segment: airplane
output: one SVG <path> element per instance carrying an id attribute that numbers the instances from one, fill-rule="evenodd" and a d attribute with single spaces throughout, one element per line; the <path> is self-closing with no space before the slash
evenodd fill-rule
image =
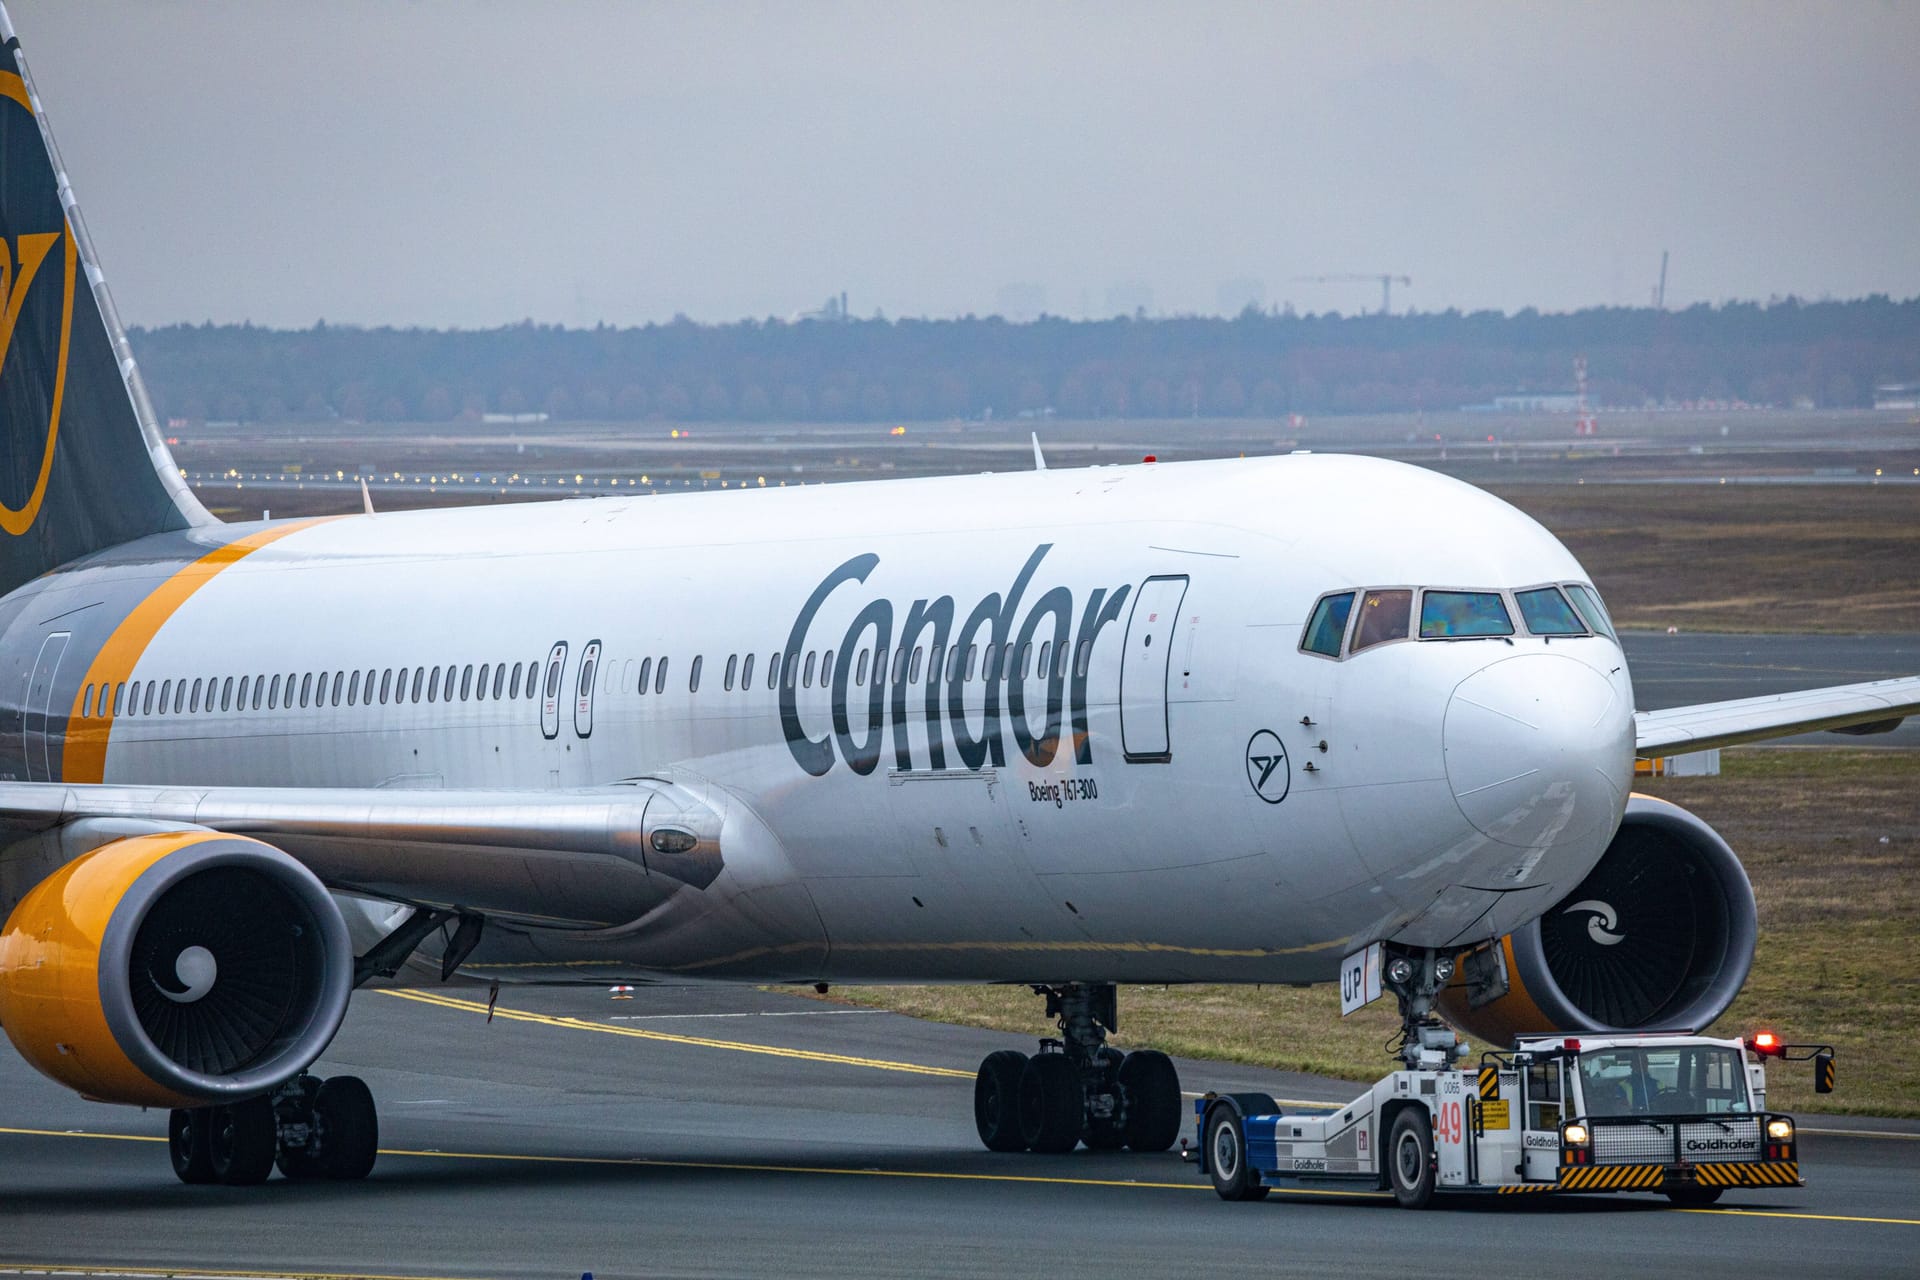
<path id="1" fill-rule="evenodd" d="M 1740 990 L 1757 935 L 1752 888 L 1727 842 L 1679 807 L 1630 793 L 1635 758 L 1824 729 L 1885 729 L 1920 707 L 1920 677 L 1638 714 L 1625 658 L 1592 577 L 1546 528 L 1483 491 L 1420 468 L 1354 456 L 1300 455 L 241 523 L 210 517 L 170 459 L 8 17 L 0 9 L 0 434 L 0 1026 L 32 1066 L 89 1099 L 168 1109 L 171 1167 L 188 1183 L 365 1177 L 378 1151 L 378 1108 L 363 1081 L 312 1075 L 356 988 L 376 980 L 615 983 L 1001 983 L 1031 986 L 1061 1030 L 1046 1052 L 989 1054 L 975 1080 L 975 1126 L 990 1150 L 1167 1149 L 1183 1120 L 1178 1074 L 1162 1053 L 1114 1050 L 1119 983 L 1327 983 L 1357 956 L 1397 998 L 1408 1043 L 1433 1050 L 1436 1018 L 1500 1044 L 1520 1032 L 1706 1027 Z"/>

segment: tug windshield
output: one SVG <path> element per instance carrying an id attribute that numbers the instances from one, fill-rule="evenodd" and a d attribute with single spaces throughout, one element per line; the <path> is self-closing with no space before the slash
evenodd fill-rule
<path id="1" fill-rule="evenodd" d="M 1651 1047 L 1619 1047 L 1585 1052 L 1578 1058 L 1585 1114 L 1592 1117 L 1655 1116 L 1743 1113 L 1750 1109 L 1742 1055 L 1733 1049 L 1713 1044 Z"/>

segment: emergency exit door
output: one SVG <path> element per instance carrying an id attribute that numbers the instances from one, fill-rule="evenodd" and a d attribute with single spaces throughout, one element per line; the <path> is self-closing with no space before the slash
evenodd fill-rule
<path id="1" fill-rule="evenodd" d="M 1171 749 L 1168 716 L 1168 680 L 1173 636 L 1189 578 L 1183 575 L 1148 578 L 1136 594 L 1123 649 L 1120 682 L 1120 719 L 1124 755 L 1129 762 L 1170 761 Z"/>
<path id="2" fill-rule="evenodd" d="M 61 659 L 70 639 L 70 632 L 48 634 L 42 645 L 29 681 L 23 706 L 23 748 L 24 766 L 28 781 L 56 781 L 50 759 L 49 728 L 55 683 Z"/>

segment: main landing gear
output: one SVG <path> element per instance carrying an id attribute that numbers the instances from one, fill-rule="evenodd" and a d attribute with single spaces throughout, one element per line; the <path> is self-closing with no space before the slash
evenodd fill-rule
<path id="1" fill-rule="evenodd" d="M 1146 1049 L 1125 1055 L 1105 1045 L 1106 1033 L 1117 1028 L 1116 987 L 1112 984 L 1073 984 L 1032 988 L 1046 998 L 1046 1013 L 1057 1020 L 1060 1037 L 1043 1039 L 1034 1057 L 1012 1050 L 996 1051 L 982 1062 L 976 1080 L 974 1113 L 980 1138 L 989 1150 L 1064 1153 L 1081 1143 L 1094 1150 L 1165 1151 L 1175 1142 L 1182 1121 L 1182 1097 L 1176 1070 L 1165 1054 Z"/>
<path id="2" fill-rule="evenodd" d="M 276 1166 L 290 1180 L 356 1180 L 366 1177 L 375 1162 L 378 1143 L 377 1111 L 370 1091 L 358 1077 L 342 1076 L 325 1080 L 302 1074 L 271 1094 L 210 1107 L 170 1112 L 169 1147 L 173 1171 L 182 1182 L 193 1184 L 260 1185 Z"/>

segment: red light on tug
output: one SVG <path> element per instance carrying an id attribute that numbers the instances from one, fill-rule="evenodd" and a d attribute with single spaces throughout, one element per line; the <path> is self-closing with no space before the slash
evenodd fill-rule
<path id="1" fill-rule="evenodd" d="M 1748 1042 L 1749 1046 L 1754 1052 L 1764 1055 L 1780 1055 L 1783 1051 L 1783 1047 L 1777 1035 L 1769 1031 L 1761 1031 L 1750 1037 Z"/>

